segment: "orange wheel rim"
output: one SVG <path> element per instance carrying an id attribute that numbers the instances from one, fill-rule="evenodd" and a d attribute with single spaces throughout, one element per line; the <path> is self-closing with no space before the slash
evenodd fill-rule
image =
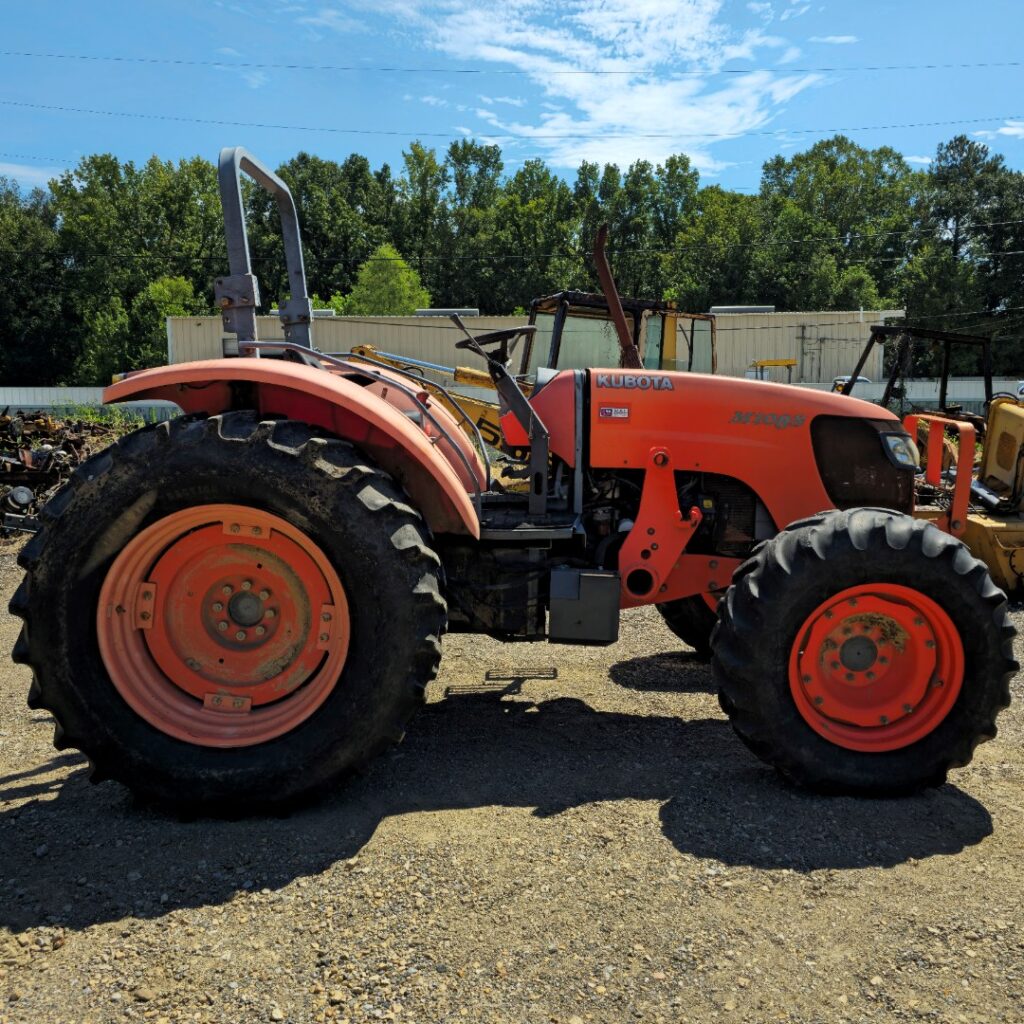
<path id="1" fill-rule="evenodd" d="M 300 530 L 277 516 L 242 505 L 205 505 L 182 510 L 157 521 L 131 540 L 116 558 L 102 585 L 97 613 L 97 633 L 101 655 L 112 682 L 126 702 L 146 721 L 169 736 L 202 746 L 239 747 L 265 742 L 291 731 L 321 706 L 336 686 L 347 656 L 350 636 L 349 610 L 342 582 L 321 549 Z"/>
<path id="2" fill-rule="evenodd" d="M 965 667 L 962 640 L 947 613 L 931 599 L 912 588 L 889 584 L 868 584 L 843 590 L 814 609 L 798 633 L 791 652 L 789 667 L 790 690 L 801 716 L 816 732 L 841 747 L 862 752 L 885 752 L 909 746 L 931 733 L 946 717 L 960 694 Z"/>

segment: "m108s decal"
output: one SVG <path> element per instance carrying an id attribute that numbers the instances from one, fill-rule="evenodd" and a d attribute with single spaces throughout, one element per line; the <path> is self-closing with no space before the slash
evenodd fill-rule
<path id="1" fill-rule="evenodd" d="M 730 423 L 754 426 L 771 426 L 777 429 L 796 428 L 800 427 L 806 422 L 806 416 L 801 414 L 793 415 L 779 413 L 734 411 Z"/>

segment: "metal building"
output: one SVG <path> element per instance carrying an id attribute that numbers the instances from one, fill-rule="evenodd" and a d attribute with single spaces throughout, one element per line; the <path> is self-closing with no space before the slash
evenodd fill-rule
<path id="1" fill-rule="evenodd" d="M 902 310 L 720 314 L 717 318 L 717 364 L 720 375 L 745 376 L 755 361 L 791 360 L 793 383 L 831 382 L 834 377 L 851 372 L 868 338 L 871 324 L 902 315 Z M 314 332 L 317 348 L 329 353 L 344 353 L 359 344 L 370 344 L 381 350 L 445 365 L 467 364 L 467 353 L 455 351 L 455 342 L 464 336 L 451 324 L 439 318 L 395 317 L 328 317 L 316 320 Z M 220 356 L 232 350 L 234 337 L 225 334 L 218 316 L 167 318 L 168 362 L 175 363 Z M 465 322 L 471 331 L 495 330 L 525 322 L 523 317 L 468 317 Z M 281 326 L 277 317 L 258 317 L 258 335 L 265 340 L 282 340 Z M 874 381 L 881 377 L 881 349 L 877 347 L 862 373 Z M 785 367 L 773 367 L 764 376 L 783 382 L 789 377 Z"/>

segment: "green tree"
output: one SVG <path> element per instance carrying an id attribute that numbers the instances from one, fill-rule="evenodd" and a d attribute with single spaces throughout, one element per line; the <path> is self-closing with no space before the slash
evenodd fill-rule
<path id="1" fill-rule="evenodd" d="M 446 214 L 439 227 L 443 234 L 443 252 L 447 258 L 438 262 L 432 270 L 435 294 L 440 305 L 487 307 L 494 279 L 491 251 L 494 242 L 495 206 L 501 187 L 503 165 L 499 146 L 479 144 L 472 140 L 459 140 L 450 145 L 445 158 L 445 168 L 450 186 L 445 198 Z"/>
<path id="2" fill-rule="evenodd" d="M 337 303 L 345 314 L 366 316 L 377 315 L 412 315 L 417 308 L 427 308 L 430 304 L 430 295 L 423 286 L 415 269 L 409 266 L 392 245 L 385 243 L 378 248 L 359 270 L 356 285 L 345 301 Z"/>
<path id="3" fill-rule="evenodd" d="M 446 216 L 445 191 L 448 181 L 448 168 L 438 160 L 435 150 L 423 146 L 419 141 L 414 141 L 407 152 L 403 152 L 404 172 L 398 183 L 399 204 L 393 241 L 413 261 L 421 278 L 433 287 L 443 239 L 446 234 Z"/>
<path id="4" fill-rule="evenodd" d="M 719 186 L 709 186 L 698 192 L 691 218 L 676 235 L 673 253 L 662 258 L 666 298 L 675 300 L 681 308 L 696 312 L 705 311 L 715 304 L 749 304 L 758 301 L 753 273 L 756 248 L 761 230 L 760 204 L 759 197 L 726 191 Z"/>
<path id="5" fill-rule="evenodd" d="M 518 306 L 528 307 L 532 299 L 579 282 L 581 275 L 581 260 L 567 249 L 575 226 L 573 198 L 570 188 L 539 159 L 530 159 L 507 181 L 496 202 L 494 252 L 501 255 L 493 261 L 494 287 L 483 312 L 502 312 Z"/>
<path id="6" fill-rule="evenodd" d="M 784 217 L 794 226 L 802 222 L 815 242 L 778 249 L 773 258 L 779 265 L 798 262 L 808 265 L 803 271 L 791 265 L 782 274 L 792 280 L 806 280 L 816 264 L 820 269 L 831 261 L 838 275 L 852 265 L 868 269 L 881 295 L 893 295 L 913 226 L 913 201 L 918 180 L 899 153 L 887 146 L 869 150 L 840 135 L 818 142 L 806 151 L 786 159 L 778 155 L 764 164 L 761 189 L 765 218 L 769 223 Z M 803 216 L 798 222 L 787 208 L 790 203 Z M 830 296 L 822 308 L 834 308 L 835 300 Z M 804 300 L 794 297 L 782 308 Z"/>
<path id="7" fill-rule="evenodd" d="M 59 241 L 52 201 L 44 191 L 38 189 L 23 197 L 15 182 L 0 177 L 0 278 L 4 283 L 0 291 L 0 381 L 12 385 L 46 385 L 59 383 L 70 376 L 70 367 L 77 355 L 73 340 L 66 337 L 65 324 L 73 311 L 65 305 L 66 270 L 59 249 Z"/>
<path id="8" fill-rule="evenodd" d="M 323 294 L 349 291 L 354 285 L 358 270 L 371 251 L 387 239 L 384 230 L 367 219 L 366 213 L 373 200 L 374 183 L 366 159 L 353 154 L 342 164 L 302 152 L 276 169 L 279 176 L 287 183 L 295 201 L 302 236 L 308 291 Z M 262 188 L 247 188 L 247 199 L 251 247 L 265 305 L 282 301 L 289 293 L 285 256 L 276 201 Z"/>
<path id="9" fill-rule="evenodd" d="M 82 383 L 101 385 L 109 383 L 113 374 L 133 369 L 138 369 L 164 364 L 167 359 L 166 317 L 192 315 L 203 311 L 206 303 L 196 298 L 191 282 L 181 277 L 161 277 L 147 284 L 127 308 L 119 295 L 113 295 L 87 315 L 84 349 L 76 369 L 76 379 Z"/>

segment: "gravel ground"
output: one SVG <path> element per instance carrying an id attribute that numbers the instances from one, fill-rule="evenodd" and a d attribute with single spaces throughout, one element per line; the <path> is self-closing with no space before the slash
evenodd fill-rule
<path id="1" fill-rule="evenodd" d="M 181 822 L 138 806 L 118 784 L 89 785 L 78 753 L 53 751 L 51 718 L 25 708 L 28 670 L 0 659 L 0 1022 L 26 1022 L 453 1021 L 490 1022 L 919 1021 L 1021 1021 L 1024 1017 L 1024 948 L 1020 856 L 1024 835 L 1024 722 L 1020 683 L 997 738 L 944 788 L 916 798 L 875 802 L 812 797 L 784 785 L 740 745 L 719 710 L 710 676 L 648 610 L 626 614 L 619 644 L 600 650 L 501 644 L 479 638 L 446 637 L 442 674 L 402 746 L 326 802 L 286 818 Z M 10 547 L 0 549 L 0 606 L 5 607 L 20 575 Z M 10 651 L 18 624 L 0 612 L 0 651 Z M 486 673 L 521 679 L 521 692 L 503 695 Z"/>

